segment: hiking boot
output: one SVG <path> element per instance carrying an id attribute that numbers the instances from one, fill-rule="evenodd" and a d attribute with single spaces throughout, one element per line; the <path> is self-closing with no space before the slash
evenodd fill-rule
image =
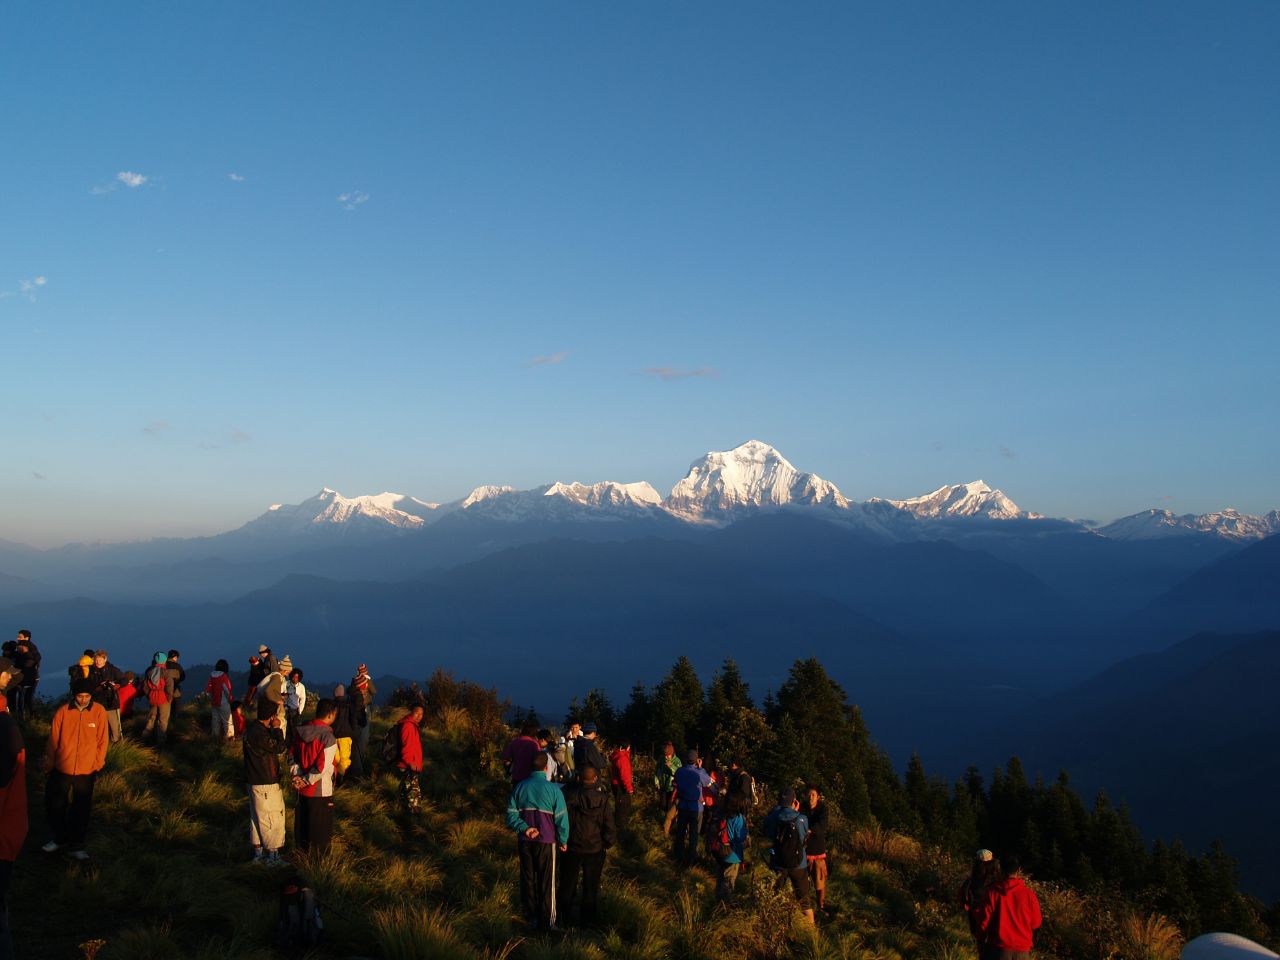
<path id="1" fill-rule="evenodd" d="M 57 841 L 52 840 L 42 845 L 41 850 L 46 853 L 52 853 L 58 851 L 61 846 Z"/>

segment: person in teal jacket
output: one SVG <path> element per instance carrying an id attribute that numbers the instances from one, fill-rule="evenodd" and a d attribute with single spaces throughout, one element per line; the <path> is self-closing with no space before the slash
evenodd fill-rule
<path id="1" fill-rule="evenodd" d="M 526 920 L 537 929 L 543 931 L 557 931 L 555 894 L 556 886 L 556 855 L 567 848 L 569 836 L 569 820 L 562 789 L 547 779 L 547 754 L 540 750 L 533 758 L 533 769 L 530 776 L 516 784 L 510 795 L 507 813 L 507 825 L 517 834 L 520 871 L 522 906 Z"/>

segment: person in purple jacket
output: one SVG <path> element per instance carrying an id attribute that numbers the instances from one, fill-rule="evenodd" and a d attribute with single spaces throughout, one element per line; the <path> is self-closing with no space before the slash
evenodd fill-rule
<path id="1" fill-rule="evenodd" d="M 519 736 L 509 742 L 500 757 L 508 769 L 512 784 L 515 785 L 528 778 L 533 768 L 534 757 L 542 751 L 536 737 L 538 728 L 536 721 L 528 720 L 521 726 Z"/>
<path id="2" fill-rule="evenodd" d="M 546 777 L 547 753 L 538 750 L 532 760 L 532 772 L 527 778 L 516 784 L 510 796 L 507 813 L 507 826 L 517 834 L 520 870 L 522 908 L 527 921 L 541 932 L 559 931 L 556 921 L 556 867 L 557 853 L 566 851 L 570 833 L 568 813 L 561 787 L 550 782 Z"/>

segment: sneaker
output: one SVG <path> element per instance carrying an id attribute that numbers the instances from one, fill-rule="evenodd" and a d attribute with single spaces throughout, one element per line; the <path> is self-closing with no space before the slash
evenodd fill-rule
<path id="1" fill-rule="evenodd" d="M 69 857 L 74 860 L 83 862 L 89 860 L 90 856 L 84 849 L 69 852 Z"/>
<path id="2" fill-rule="evenodd" d="M 288 867 L 290 866 L 289 862 L 280 856 L 278 852 L 272 851 L 266 858 L 267 865 L 274 867 Z"/>
<path id="3" fill-rule="evenodd" d="M 46 853 L 52 853 L 58 851 L 61 845 L 57 842 L 52 840 L 42 845 L 41 850 Z"/>

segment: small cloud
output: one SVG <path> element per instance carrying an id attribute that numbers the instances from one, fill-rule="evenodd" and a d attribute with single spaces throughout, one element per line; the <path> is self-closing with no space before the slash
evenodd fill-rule
<path id="1" fill-rule="evenodd" d="M 1002 444 L 999 449 L 1000 454 L 1003 458 L 1012 460 L 1016 458 L 1016 453 L 1008 447 Z"/>
<path id="2" fill-rule="evenodd" d="M 534 367 L 553 365 L 557 365 L 565 361 L 569 355 L 569 351 L 561 351 L 549 355 L 541 356 L 536 356 L 527 361 L 527 366 Z"/>
<path id="3" fill-rule="evenodd" d="M 47 481 L 47 477 L 41 473 L 32 470 L 32 477 L 39 481 Z"/>
<path id="4" fill-rule="evenodd" d="M 157 436 L 166 432 L 172 429 L 171 424 L 164 420 L 153 420 L 141 429 L 143 432 L 151 436 Z"/>
<path id="5" fill-rule="evenodd" d="M 648 376 L 658 378 L 666 382 L 671 382 L 694 378 L 701 378 L 716 379 L 719 375 L 718 371 L 709 367 L 703 367 L 695 369 L 683 369 L 664 366 L 645 368 L 644 373 Z"/>
<path id="6" fill-rule="evenodd" d="M 358 191 L 347 192 L 337 196 L 337 202 L 342 205 L 344 210 L 351 211 L 364 204 L 369 200 L 369 194 L 363 191 Z"/>
<path id="7" fill-rule="evenodd" d="M 0 291 L 0 300 L 16 296 L 20 296 L 29 301 L 34 303 L 40 290 L 47 285 L 47 278 L 42 275 L 20 280 L 17 290 L 10 290 Z"/>
<path id="8" fill-rule="evenodd" d="M 248 432 L 238 429 L 232 429 L 228 437 L 231 443 L 246 443 L 251 441 L 252 437 Z"/>
<path id="9" fill-rule="evenodd" d="M 149 178 L 145 175 L 130 171 L 121 171 L 116 174 L 116 180 L 131 189 L 137 188 L 145 184 Z"/>
<path id="10" fill-rule="evenodd" d="M 246 181 L 244 176 L 234 172 L 228 173 L 228 178 L 232 181 L 237 183 Z"/>

